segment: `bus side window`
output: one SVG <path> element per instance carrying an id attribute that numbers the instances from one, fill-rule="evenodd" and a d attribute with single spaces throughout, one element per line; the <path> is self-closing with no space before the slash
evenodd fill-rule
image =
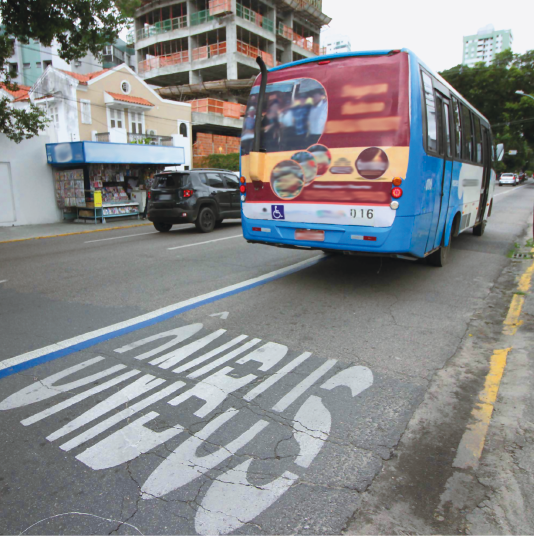
<path id="1" fill-rule="evenodd" d="M 445 102 L 443 104 L 443 113 L 444 121 L 445 137 L 446 155 L 450 157 L 452 156 L 451 138 L 450 121 L 450 117 L 449 104 Z"/>
<path id="2" fill-rule="evenodd" d="M 461 103 L 462 117 L 462 125 L 463 139 L 462 156 L 464 160 L 469 161 L 473 161 L 473 151 L 472 134 L 471 115 L 469 109 Z"/>
<path id="3" fill-rule="evenodd" d="M 476 158 L 476 162 L 480 164 L 482 163 L 482 144 L 481 129 L 480 120 L 478 116 L 474 116 L 475 138 Z"/>
<path id="4" fill-rule="evenodd" d="M 431 76 L 421 70 L 423 83 L 426 113 L 427 150 L 433 152 L 438 152 L 437 135 L 436 107 Z"/>
<path id="5" fill-rule="evenodd" d="M 460 116 L 460 109 L 458 101 L 454 100 L 452 105 L 453 109 L 453 113 L 455 134 L 455 157 L 461 160 L 462 146 L 462 136 Z"/>

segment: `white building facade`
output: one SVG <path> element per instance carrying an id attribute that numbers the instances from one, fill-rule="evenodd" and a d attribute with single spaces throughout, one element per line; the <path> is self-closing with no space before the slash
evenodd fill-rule
<path id="1" fill-rule="evenodd" d="M 495 31 L 493 25 L 488 25 L 479 29 L 476 35 L 464 36 L 463 41 L 463 53 L 462 64 L 471 67 L 477 63 L 484 62 L 487 66 L 493 63 L 496 54 L 512 48 L 513 38 L 511 30 L 505 30 Z"/>
<path id="2" fill-rule="evenodd" d="M 325 43 L 324 45 L 326 54 L 335 54 L 342 53 L 351 52 L 351 44 L 348 36 L 343 35 L 335 35 L 325 39 Z"/>

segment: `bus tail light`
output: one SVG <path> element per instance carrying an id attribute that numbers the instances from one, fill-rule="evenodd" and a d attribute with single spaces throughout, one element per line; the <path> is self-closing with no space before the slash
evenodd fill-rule
<path id="1" fill-rule="evenodd" d="M 402 178 L 400 177 L 395 177 L 392 182 L 394 186 L 401 186 L 402 182 Z"/>
<path id="2" fill-rule="evenodd" d="M 151 193 L 149 190 L 147 193 L 147 198 L 150 199 L 151 199 Z"/>
<path id="3" fill-rule="evenodd" d="M 240 187 L 240 192 L 243 194 L 247 193 L 246 192 L 246 186 L 242 184 Z"/>
<path id="4" fill-rule="evenodd" d="M 392 189 L 391 193 L 392 197 L 396 199 L 400 198 L 403 194 L 403 192 L 401 188 L 400 187 L 396 187 Z"/>

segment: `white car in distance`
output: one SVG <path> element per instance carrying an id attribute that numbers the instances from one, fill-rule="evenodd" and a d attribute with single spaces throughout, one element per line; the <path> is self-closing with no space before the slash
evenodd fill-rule
<path id="1" fill-rule="evenodd" d="M 504 173 L 500 176 L 499 181 L 499 186 L 508 185 L 516 186 L 519 182 L 519 179 L 517 175 L 513 173 Z"/>

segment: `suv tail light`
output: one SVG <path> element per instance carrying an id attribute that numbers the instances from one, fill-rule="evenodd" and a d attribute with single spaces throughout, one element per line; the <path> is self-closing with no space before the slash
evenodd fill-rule
<path id="1" fill-rule="evenodd" d="M 150 199 L 151 199 L 151 193 L 149 190 L 147 193 L 147 198 Z"/>
<path id="2" fill-rule="evenodd" d="M 190 189 L 184 189 L 183 192 L 183 196 L 184 198 L 188 198 L 192 197 L 194 191 Z"/>

